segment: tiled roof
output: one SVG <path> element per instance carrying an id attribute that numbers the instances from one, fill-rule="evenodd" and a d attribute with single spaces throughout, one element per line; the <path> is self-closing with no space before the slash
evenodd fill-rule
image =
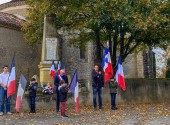
<path id="1" fill-rule="evenodd" d="M 26 22 L 25 21 L 25 20 L 19 18 L 11 14 L 0 12 L 0 26 L 13 28 L 18 29 L 20 29 L 22 25 L 22 23 Z"/>
<path id="2" fill-rule="evenodd" d="M 0 10 L 2 10 L 9 7 L 13 7 L 17 6 L 26 5 L 24 1 L 10 1 L 12 2 L 8 2 L 0 5 Z"/>

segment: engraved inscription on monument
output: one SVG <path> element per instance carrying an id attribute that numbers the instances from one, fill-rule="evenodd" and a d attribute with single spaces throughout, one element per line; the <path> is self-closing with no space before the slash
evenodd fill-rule
<path id="1" fill-rule="evenodd" d="M 58 42 L 57 38 L 46 38 L 46 60 L 59 60 L 58 47 Z"/>

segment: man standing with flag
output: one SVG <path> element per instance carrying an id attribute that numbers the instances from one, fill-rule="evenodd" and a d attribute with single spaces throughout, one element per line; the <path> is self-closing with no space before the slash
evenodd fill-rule
<path id="1" fill-rule="evenodd" d="M 3 73 L 0 74 L 0 115 L 1 117 L 4 113 L 4 102 L 6 98 L 6 110 L 7 114 L 11 115 L 12 113 L 10 111 L 10 101 L 11 97 L 9 97 L 11 96 L 7 97 L 7 91 L 9 76 L 8 67 L 6 64 L 3 68 Z"/>
<path id="2" fill-rule="evenodd" d="M 93 91 L 93 102 L 94 110 L 97 110 L 97 104 L 96 100 L 97 94 L 98 92 L 98 97 L 99 109 L 102 109 L 102 88 L 104 87 L 104 83 L 103 76 L 101 71 L 99 71 L 99 66 L 97 65 L 95 65 L 93 70 L 92 73 L 92 77 L 93 81 L 92 85 Z"/>

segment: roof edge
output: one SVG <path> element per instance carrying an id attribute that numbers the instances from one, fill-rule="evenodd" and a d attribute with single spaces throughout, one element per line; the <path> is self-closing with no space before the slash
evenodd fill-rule
<path id="1" fill-rule="evenodd" d="M 27 4 L 23 1 L 11 1 L 0 5 L 0 10 L 6 9 L 6 8 L 19 6 L 24 5 L 25 5 Z"/>

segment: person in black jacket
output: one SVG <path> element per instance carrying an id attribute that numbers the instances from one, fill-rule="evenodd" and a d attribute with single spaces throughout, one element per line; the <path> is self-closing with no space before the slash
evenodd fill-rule
<path id="1" fill-rule="evenodd" d="M 60 104 L 61 108 L 60 106 L 61 110 L 60 108 L 61 112 L 61 116 L 65 117 L 69 117 L 66 115 L 65 114 L 66 107 L 67 95 L 68 91 L 68 87 L 67 82 L 66 84 L 64 80 L 61 80 L 60 83 L 60 87 L 58 88 L 59 90 Z"/>
<path id="2" fill-rule="evenodd" d="M 29 99 L 30 107 L 30 113 L 35 113 L 36 112 L 35 109 L 35 104 L 36 92 L 38 87 L 38 83 L 37 83 L 35 78 L 32 78 L 30 84 L 28 88 L 29 92 L 29 97 L 30 101 Z"/>
<path id="3" fill-rule="evenodd" d="M 59 112 L 60 105 L 59 94 L 60 96 L 58 88 L 60 85 L 60 81 L 62 80 L 66 81 L 64 82 L 67 83 L 68 86 L 68 78 L 66 74 L 65 73 L 65 69 L 61 69 L 60 72 L 60 74 L 57 73 L 59 72 L 56 72 L 54 80 L 54 83 L 56 87 L 56 112 Z"/>
<path id="4" fill-rule="evenodd" d="M 93 70 L 92 73 L 92 77 L 93 81 L 92 85 L 93 91 L 93 102 L 94 110 L 97 110 L 97 106 L 96 97 L 98 93 L 98 97 L 99 109 L 102 109 L 102 89 L 104 86 L 104 81 L 103 76 L 101 71 L 99 71 L 99 66 L 97 65 L 95 65 Z"/>

